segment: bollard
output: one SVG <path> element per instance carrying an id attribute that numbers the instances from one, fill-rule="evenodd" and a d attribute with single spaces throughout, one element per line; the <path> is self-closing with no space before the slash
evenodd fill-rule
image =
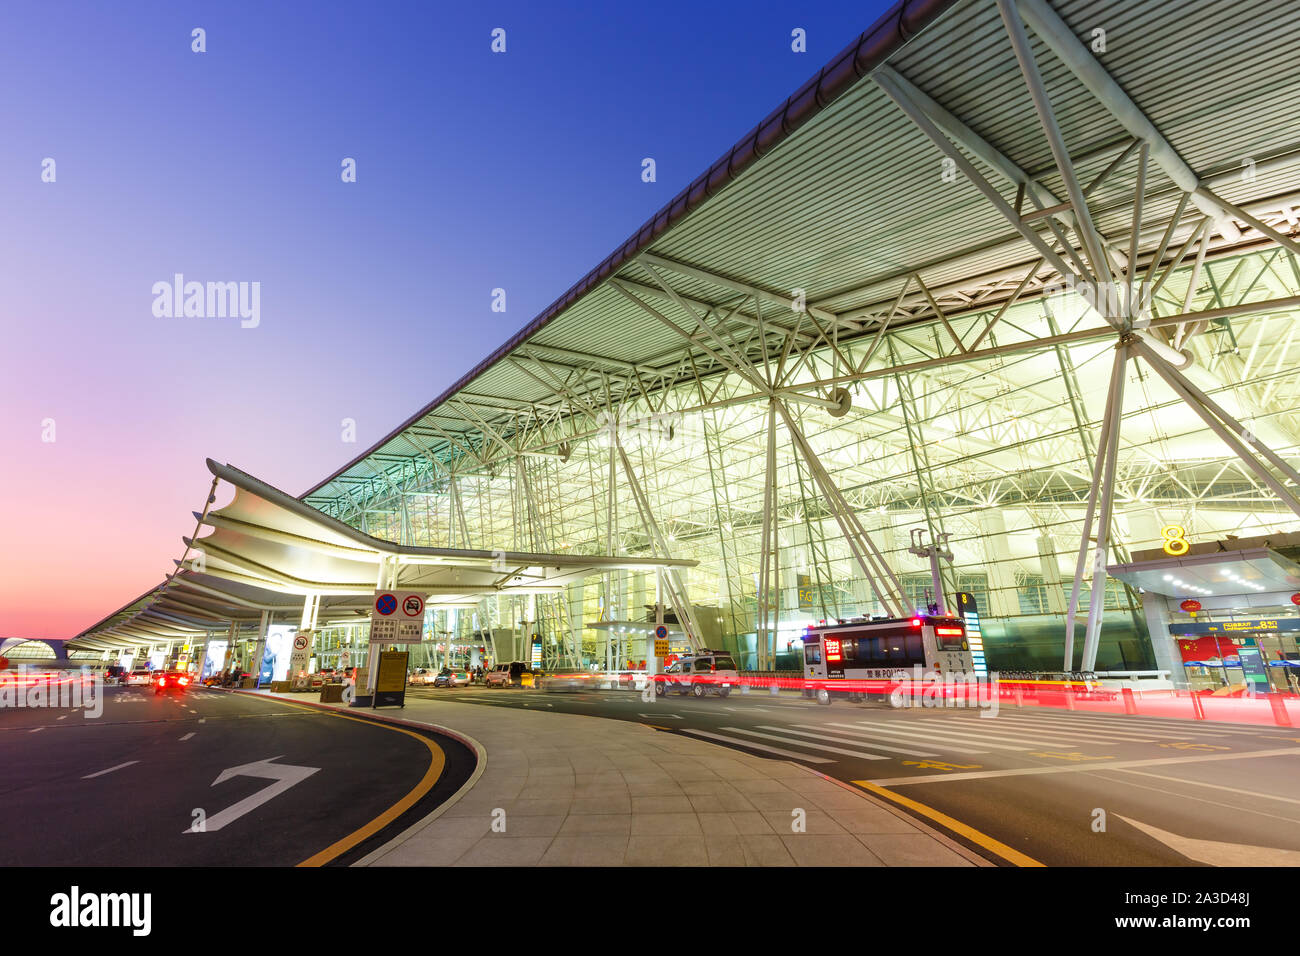
<path id="1" fill-rule="evenodd" d="M 770 685 L 770 696 L 778 696 L 780 691 L 779 685 L 775 683 Z"/>
<path id="2" fill-rule="evenodd" d="M 1067 682 L 1065 689 L 1065 706 L 1067 710 L 1071 711 L 1075 710 L 1074 690 L 1073 685 Z"/>
<path id="3" fill-rule="evenodd" d="M 1196 720 L 1206 720 L 1204 709 L 1199 695 L 1194 690 L 1191 694 L 1194 716 Z"/>
<path id="4" fill-rule="evenodd" d="M 1280 693 L 1274 692 L 1268 695 L 1270 700 L 1271 708 L 1276 725 L 1282 727 L 1293 727 L 1283 697 Z"/>
<path id="5" fill-rule="evenodd" d="M 1017 707 L 1023 707 L 1023 688 L 1018 684 L 1015 685 L 1015 701 Z"/>
<path id="6" fill-rule="evenodd" d="M 1136 715 L 1138 712 L 1134 694 L 1130 688 L 1124 687 L 1122 691 L 1124 706 L 1124 713 L 1127 715 Z"/>

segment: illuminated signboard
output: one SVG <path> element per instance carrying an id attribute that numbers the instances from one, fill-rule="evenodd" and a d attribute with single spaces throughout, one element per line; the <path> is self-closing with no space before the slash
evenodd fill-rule
<path id="1" fill-rule="evenodd" d="M 542 659 L 542 641 L 540 635 L 534 634 L 532 639 L 531 654 L 531 665 L 535 668 L 541 667 Z"/>
<path id="2" fill-rule="evenodd" d="M 970 592 L 959 592 L 956 594 L 959 612 L 966 623 L 966 634 L 972 658 L 972 670 L 978 676 L 987 676 L 988 672 L 976 599 Z"/>
<path id="3" fill-rule="evenodd" d="M 1171 524 L 1161 528 L 1160 533 L 1163 540 L 1162 549 L 1166 554 L 1174 557 L 1185 555 L 1190 549 L 1190 545 L 1185 538 L 1186 531 L 1182 526 Z"/>
<path id="4" fill-rule="evenodd" d="M 824 642 L 826 659 L 828 662 L 835 661 L 839 661 L 842 659 L 841 648 L 841 643 L 839 639 L 829 637 L 825 637 Z"/>
<path id="5" fill-rule="evenodd" d="M 1179 622 L 1170 624 L 1170 634 L 1175 635 L 1234 634 L 1243 634 L 1300 631 L 1300 618 L 1262 618 L 1209 622 Z"/>

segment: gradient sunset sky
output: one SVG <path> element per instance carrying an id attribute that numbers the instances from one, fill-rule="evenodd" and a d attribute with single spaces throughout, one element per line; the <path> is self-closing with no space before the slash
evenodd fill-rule
<path id="1" fill-rule="evenodd" d="M 4 221 L 0 297 L 0 637 L 70 637 L 161 581 L 180 552 L 209 485 L 206 456 L 231 464 L 298 495 L 411 415 L 563 292 L 885 10 L 886 3 L 652 3 L 569 4 L 5 2 L 0 12 L 0 195 Z M 178 273 L 190 280 L 260 282 L 260 326 L 246 329 L 235 319 L 154 317 L 152 285 Z M 641 158 L 657 160 L 657 183 L 641 182 Z M 357 183 L 341 182 L 342 158 L 356 158 Z M 491 53 L 491 30 L 506 29 L 507 53 Z M 507 312 L 490 310 L 494 287 L 507 289 Z M 791 52 L 794 28 L 806 30 L 808 53 Z M 356 444 L 340 439 L 345 417 L 357 420 Z M 194 27 L 206 29 L 206 53 L 191 52 Z M 55 160 L 55 183 L 41 181 L 46 158 Z"/>

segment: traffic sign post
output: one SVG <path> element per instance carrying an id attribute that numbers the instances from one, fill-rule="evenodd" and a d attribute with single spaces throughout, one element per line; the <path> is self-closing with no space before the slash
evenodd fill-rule
<path id="1" fill-rule="evenodd" d="M 293 690 L 306 690 L 309 685 L 309 679 L 306 673 L 309 665 L 310 656 L 311 632 L 299 631 L 293 639 L 288 675 Z"/>
<path id="2" fill-rule="evenodd" d="M 654 633 L 654 656 L 659 662 L 670 654 L 670 647 L 668 639 L 668 628 L 661 623 L 656 626 Z"/>
<path id="3" fill-rule="evenodd" d="M 420 643 L 422 639 L 425 605 L 425 598 L 420 592 L 378 588 L 375 592 L 371 615 L 370 644 L 377 645 Z"/>

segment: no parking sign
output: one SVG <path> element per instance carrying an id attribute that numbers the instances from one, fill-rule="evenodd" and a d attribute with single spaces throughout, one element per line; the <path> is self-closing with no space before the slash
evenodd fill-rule
<path id="1" fill-rule="evenodd" d="M 378 588 L 375 592 L 371 618 L 370 642 L 380 644 L 419 643 L 422 638 L 425 603 L 425 596 L 420 592 Z"/>

